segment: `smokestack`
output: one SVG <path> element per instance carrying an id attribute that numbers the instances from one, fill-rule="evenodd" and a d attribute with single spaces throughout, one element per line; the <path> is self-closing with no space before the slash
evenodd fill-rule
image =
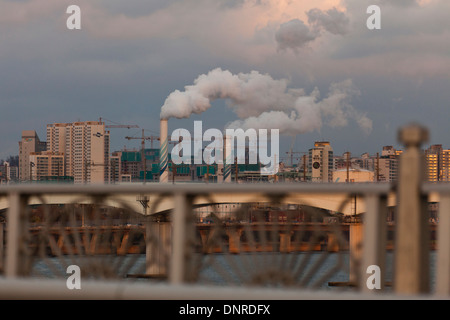
<path id="1" fill-rule="evenodd" d="M 224 143 L 224 159 L 223 178 L 223 182 L 226 183 L 230 183 L 231 181 L 231 166 L 233 162 L 232 147 L 231 135 L 225 135 L 224 138 L 225 142 Z"/>
<path id="2" fill-rule="evenodd" d="M 217 164 L 217 183 L 223 183 L 223 177 L 224 165 L 222 164 Z"/>
<path id="3" fill-rule="evenodd" d="M 225 136 L 223 136 L 222 141 L 221 153 L 222 157 L 222 162 L 219 162 L 217 165 L 217 175 L 216 173 L 217 179 L 217 183 L 223 183 L 224 181 L 224 175 L 225 151 L 225 145 L 226 141 Z"/>
<path id="4" fill-rule="evenodd" d="M 167 183 L 168 181 L 168 120 L 166 119 L 161 119 L 160 122 L 160 175 L 159 182 L 163 183 Z"/>

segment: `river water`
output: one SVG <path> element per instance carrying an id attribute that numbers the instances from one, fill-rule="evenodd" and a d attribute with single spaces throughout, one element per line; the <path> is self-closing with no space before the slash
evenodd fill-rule
<path id="1" fill-rule="evenodd" d="M 195 261 L 194 273 L 198 275 L 196 282 L 203 284 L 220 285 L 247 285 L 251 284 L 275 286 L 291 285 L 295 287 L 312 287 L 330 290 L 336 290 L 335 286 L 329 286 L 329 282 L 347 282 L 349 278 L 349 253 L 332 253 L 314 252 L 310 254 L 303 252 L 286 254 L 278 253 L 258 253 L 234 255 L 230 254 L 212 254 L 199 257 Z M 70 258 L 70 257 L 49 258 L 45 261 L 41 260 L 35 261 L 30 276 L 42 278 L 69 277 L 65 271 L 68 265 L 75 264 L 80 266 L 83 280 L 83 268 L 101 272 L 98 266 L 101 265 L 108 274 L 114 273 L 116 277 L 126 278 L 122 281 L 165 281 L 160 280 L 141 278 L 127 278 L 126 275 L 145 274 L 145 255 L 107 256 L 100 256 L 83 258 L 79 257 Z M 393 272 L 393 252 L 388 252 L 386 258 L 386 281 L 391 281 Z M 435 282 L 435 251 L 431 251 L 430 256 L 431 286 L 433 290 Z M 90 265 L 95 258 L 96 268 L 92 269 Z M 326 257 L 322 262 L 322 257 Z"/>

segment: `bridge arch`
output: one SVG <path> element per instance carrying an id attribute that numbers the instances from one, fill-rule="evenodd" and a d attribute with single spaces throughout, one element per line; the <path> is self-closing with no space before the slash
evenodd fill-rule
<path id="1" fill-rule="evenodd" d="M 347 215 L 359 214 L 365 212 L 365 202 L 363 198 L 358 196 L 350 196 L 343 194 L 314 194 L 310 193 L 306 194 L 289 194 L 281 198 L 277 198 L 257 193 L 221 193 L 205 195 L 197 195 L 193 200 L 193 208 L 198 207 L 219 204 L 238 204 L 261 203 L 269 203 L 277 201 L 281 204 L 290 204 L 303 205 L 338 212 Z M 28 205 L 47 204 L 87 204 L 100 203 L 107 206 L 116 207 L 123 207 L 143 215 L 164 214 L 169 212 L 174 209 L 175 204 L 172 195 L 164 194 L 146 194 L 148 202 L 142 202 L 142 194 L 138 195 L 134 194 L 114 194 L 110 196 L 101 197 L 97 196 L 60 194 L 50 194 L 39 197 L 31 196 L 28 201 Z M 4 196 L 0 198 L 0 211 L 3 211 L 9 207 L 9 202 L 8 197 Z M 388 202 L 389 206 L 395 206 L 395 197 L 389 197 Z"/>

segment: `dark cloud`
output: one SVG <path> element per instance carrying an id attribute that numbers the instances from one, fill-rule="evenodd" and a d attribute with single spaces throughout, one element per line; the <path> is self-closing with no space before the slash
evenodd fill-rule
<path id="1" fill-rule="evenodd" d="M 99 0 L 95 2 L 110 13 L 116 15 L 125 15 L 131 17 L 135 17 L 146 16 L 152 13 L 157 11 L 168 7 L 174 3 L 181 1 L 179 0 L 151 1 L 145 0 L 134 0 L 131 2 L 119 0 Z"/>
<path id="2" fill-rule="evenodd" d="M 308 19 L 308 23 L 314 28 L 319 30 L 323 29 L 332 34 L 337 35 L 343 35 L 349 32 L 349 19 L 345 13 L 334 8 L 325 11 L 315 8 L 307 12 Z"/>
<path id="3" fill-rule="evenodd" d="M 380 0 L 376 1 L 371 1 L 376 5 L 380 5 L 384 6 L 385 5 L 396 6 L 405 7 L 418 5 L 418 4 L 417 0 L 393 0 L 395 1 L 389 0 Z"/>
<path id="4" fill-rule="evenodd" d="M 308 18 L 308 26 L 302 20 L 294 19 L 280 25 L 275 37 L 279 49 L 283 50 L 290 49 L 296 51 L 319 37 L 324 30 L 334 35 L 344 35 L 348 33 L 349 25 L 349 19 L 345 13 L 334 8 L 324 11 L 316 8 L 310 10 L 306 13 Z"/>
<path id="5" fill-rule="evenodd" d="M 304 46 L 308 43 L 315 40 L 318 34 L 314 32 L 302 21 L 298 19 L 295 19 L 282 24 L 276 33 L 275 36 L 279 49 L 284 50 L 289 49 L 293 49 L 295 50 Z"/>

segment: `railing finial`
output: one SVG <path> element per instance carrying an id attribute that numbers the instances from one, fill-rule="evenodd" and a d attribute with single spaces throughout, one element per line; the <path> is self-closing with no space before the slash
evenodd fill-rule
<path id="1" fill-rule="evenodd" d="M 398 133 L 398 140 L 406 147 L 418 147 L 429 140 L 429 133 L 428 129 L 416 123 L 412 123 L 401 128 Z"/>

